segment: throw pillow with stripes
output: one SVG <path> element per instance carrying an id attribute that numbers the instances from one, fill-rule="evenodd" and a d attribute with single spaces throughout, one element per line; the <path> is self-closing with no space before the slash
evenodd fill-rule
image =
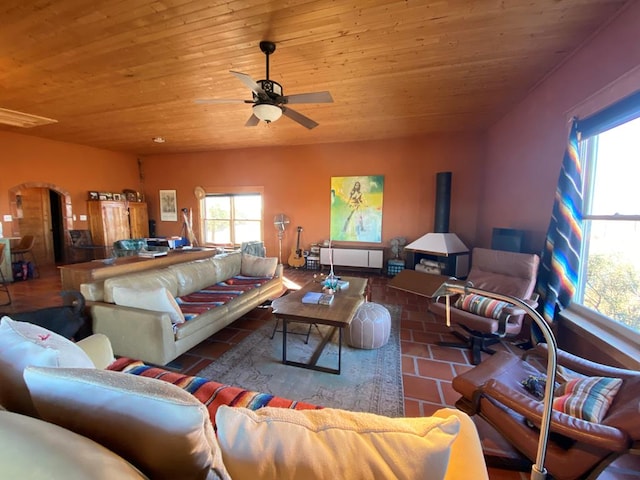
<path id="1" fill-rule="evenodd" d="M 573 379 L 561 385 L 555 392 L 555 398 L 553 402 L 553 409 L 563 412 L 574 417 L 595 423 L 600 423 L 606 414 L 622 383 L 622 379 L 603 377 L 587 377 Z"/>
<path id="2" fill-rule="evenodd" d="M 455 307 L 484 317 L 499 319 L 504 308 L 513 306 L 510 303 L 488 298 L 480 295 L 471 294 L 469 295 L 459 297 L 455 304 Z"/>

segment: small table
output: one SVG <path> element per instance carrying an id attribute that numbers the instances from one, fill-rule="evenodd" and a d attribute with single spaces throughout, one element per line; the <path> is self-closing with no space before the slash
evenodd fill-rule
<path id="1" fill-rule="evenodd" d="M 337 292 L 331 305 L 303 304 L 301 299 L 308 292 L 320 292 L 323 286 L 317 282 L 310 282 L 300 289 L 277 299 L 272 302 L 274 316 L 283 321 L 283 364 L 336 374 L 341 374 L 341 353 L 343 329 L 350 324 L 359 306 L 363 302 L 368 280 L 364 278 L 352 277 L 342 277 L 343 280 L 349 281 L 348 289 Z M 287 327 L 289 322 L 328 325 L 332 327 L 322 339 L 308 362 L 305 363 L 287 360 Z M 326 346 L 334 335 L 337 329 L 339 333 L 338 354 L 338 368 L 334 369 L 317 365 L 318 360 Z"/>
<path id="2" fill-rule="evenodd" d="M 429 298 L 432 298 L 437 290 L 443 283 L 451 278 L 450 276 L 432 274 L 421 272 L 415 270 L 405 269 L 400 272 L 391 280 L 386 284 L 390 287 Z"/>

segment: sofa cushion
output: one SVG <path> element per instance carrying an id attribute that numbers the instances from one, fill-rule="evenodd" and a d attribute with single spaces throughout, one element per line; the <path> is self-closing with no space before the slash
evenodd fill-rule
<path id="1" fill-rule="evenodd" d="M 240 274 L 241 270 L 241 262 L 242 256 L 240 252 L 228 252 L 230 253 L 219 254 L 214 257 L 214 264 L 216 268 L 217 276 L 220 279 L 227 279 Z"/>
<path id="2" fill-rule="evenodd" d="M 53 368 L 27 367 L 24 373 L 24 377 L 38 412 L 42 418 L 89 438 L 107 447 L 135 465 L 151 478 L 158 479 L 195 478 L 229 478 L 222 463 L 219 449 L 206 407 L 190 394 L 171 384 L 154 379 L 134 376 L 112 371 Z"/>
<path id="3" fill-rule="evenodd" d="M 0 403 L 12 411 L 33 416 L 36 415 L 28 390 L 23 379 L 23 371 L 28 365 L 56 367 L 94 368 L 94 364 L 86 353 L 78 346 L 64 337 L 39 326 L 30 323 L 14 321 L 5 315 L 0 321 Z"/>
<path id="4" fill-rule="evenodd" d="M 553 404 L 554 409 L 565 413 L 574 417 L 596 423 L 600 423 L 606 414 L 609 408 L 622 383 L 622 379 L 603 377 L 587 377 L 573 379 L 561 385 L 556 389 Z"/>
<path id="5" fill-rule="evenodd" d="M 184 263 L 173 265 L 167 268 L 176 276 L 178 288 L 176 297 L 182 296 L 201 289 L 207 286 L 214 284 L 223 279 L 218 277 L 218 272 L 215 265 L 215 260 L 212 258 Z"/>
<path id="6" fill-rule="evenodd" d="M 275 273 L 277 266 L 279 260 L 275 257 L 261 257 L 243 253 L 241 263 L 241 275 L 253 277 L 272 277 Z"/>
<path id="7" fill-rule="evenodd" d="M 460 421 L 455 415 L 445 418 L 389 418 L 367 413 L 359 413 L 336 409 L 296 411 L 266 407 L 255 412 L 247 409 L 221 406 L 216 415 L 219 442 L 224 462 L 232 478 L 271 479 L 333 479 L 345 477 L 345 472 L 349 472 L 349 478 L 394 478 L 405 479 L 426 478 L 445 479 L 451 446 L 459 431 Z"/>
<path id="8" fill-rule="evenodd" d="M 167 289 L 163 287 L 150 290 L 141 290 L 133 288 L 123 287 L 113 287 L 113 299 L 115 304 L 122 306 L 137 308 L 168 313 L 173 324 L 180 324 L 185 322 L 185 318 L 175 299 Z"/>
<path id="9" fill-rule="evenodd" d="M 145 479 L 141 472 L 125 460 L 96 442 L 53 424 L 44 421 L 10 412 L 0 412 L 0 478 L 7 479 L 47 480 L 54 479 L 77 480 L 85 479 L 100 480 L 113 480 Z"/>
<path id="10" fill-rule="evenodd" d="M 144 290 L 152 290 L 163 287 L 168 289 L 172 296 L 176 298 L 178 290 L 178 284 L 175 273 L 168 268 L 158 268 L 131 274 L 121 275 L 109 278 L 104 281 L 104 301 L 108 303 L 114 303 L 113 296 L 113 289 L 116 287 L 123 287 Z"/>

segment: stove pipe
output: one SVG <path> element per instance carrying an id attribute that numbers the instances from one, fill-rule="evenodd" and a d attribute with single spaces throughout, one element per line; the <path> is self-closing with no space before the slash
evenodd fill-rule
<path id="1" fill-rule="evenodd" d="M 448 233 L 449 231 L 450 210 L 451 198 L 451 184 L 452 172 L 438 172 L 436 179 L 436 192 L 434 230 L 435 233 Z"/>
<path id="2" fill-rule="evenodd" d="M 451 184 L 452 172 L 440 172 L 436 174 L 436 203 L 435 208 L 434 231 L 426 234 L 416 240 L 405 247 L 405 249 L 432 255 L 445 256 L 461 253 L 468 252 L 468 249 L 455 233 L 449 233 L 449 224 L 451 197 Z"/>

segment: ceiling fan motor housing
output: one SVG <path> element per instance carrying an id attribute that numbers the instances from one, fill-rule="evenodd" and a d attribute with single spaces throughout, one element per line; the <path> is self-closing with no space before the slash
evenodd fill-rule
<path id="1" fill-rule="evenodd" d="M 282 96 L 283 91 L 282 86 L 278 83 L 272 80 L 259 80 L 255 82 L 261 87 L 263 91 L 267 93 L 271 99 L 276 100 L 275 96 Z M 254 91 L 253 96 L 254 101 L 264 101 L 264 99 L 259 97 Z"/>

